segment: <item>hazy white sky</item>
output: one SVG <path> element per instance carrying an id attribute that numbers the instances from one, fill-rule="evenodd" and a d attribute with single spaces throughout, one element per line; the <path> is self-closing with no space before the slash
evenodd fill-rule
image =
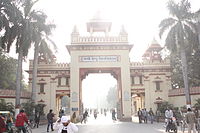
<path id="1" fill-rule="evenodd" d="M 167 17 L 167 12 L 165 7 L 166 0 L 83 0 L 70 0 L 72 1 L 66 0 L 41 0 L 38 3 L 38 8 L 43 10 L 49 16 L 49 20 L 53 20 L 57 27 L 53 34 L 53 38 L 59 48 L 58 59 L 59 61 L 64 62 L 69 61 L 69 57 L 66 51 L 65 45 L 70 44 L 70 35 L 75 24 L 78 28 L 81 35 L 87 34 L 86 29 L 86 23 L 93 17 L 96 12 L 100 10 L 103 16 L 104 17 L 112 22 L 112 26 L 111 30 L 113 34 L 118 34 L 122 25 L 124 25 L 129 35 L 129 40 L 130 44 L 134 44 L 134 47 L 129 58 L 138 60 L 138 59 L 143 53 L 155 35 L 157 38 L 158 25 L 163 18 Z"/>
<path id="2" fill-rule="evenodd" d="M 166 4 L 167 0 L 40 0 L 37 5 L 37 7 L 45 12 L 49 16 L 49 20 L 53 21 L 57 26 L 56 30 L 53 33 L 53 39 L 59 47 L 58 60 L 60 62 L 69 62 L 69 56 L 66 51 L 65 45 L 70 45 L 70 35 L 75 24 L 78 28 L 81 35 L 86 35 L 86 24 L 94 15 L 97 11 L 101 11 L 104 17 L 112 22 L 112 33 L 117 35 L 120 31 L 121 25 L 124 25 L 129 35 L 129 40 L 130 44 L 134 44 L 133 50 L 131 52 L 130 56 L 131 60 L 140 60 L 141 55 L 143 54 L 145 50 L 151 42 L 154 36 L 162 46 L 164 41 L 160 41 L 158 37 L 158 25 L 162 19 L 168 17 L 168 12 L 166 8 Z M 196 10 L 200 4 L 200 0 L 191 0 L 192 6 Z"/>

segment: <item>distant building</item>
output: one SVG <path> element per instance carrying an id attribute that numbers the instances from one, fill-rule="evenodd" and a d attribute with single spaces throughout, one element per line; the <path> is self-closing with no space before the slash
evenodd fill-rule
<path id="1" fill-rule="evenodd" d="M 0 99 L 5 99 L 6 102 L 10 102 L 14 104 L 12 105 L 15 105 L 15 99 L 16 97 L 15 90 L 4 89 L 0 89 Z M 30 101 L 31 93 L 27 91 L 26 91 L 21 91 L 20 102 L 23 103 L 28 101 L 29 99 Z"/>

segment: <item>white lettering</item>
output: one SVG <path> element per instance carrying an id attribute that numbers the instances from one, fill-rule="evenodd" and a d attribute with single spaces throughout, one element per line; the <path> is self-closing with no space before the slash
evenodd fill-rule
<path id="1" fill-rule="evenodd" d="M 79 58 L 80 62 L 118 62 L 119 60 L 119 56 L 80 56 Z"/>

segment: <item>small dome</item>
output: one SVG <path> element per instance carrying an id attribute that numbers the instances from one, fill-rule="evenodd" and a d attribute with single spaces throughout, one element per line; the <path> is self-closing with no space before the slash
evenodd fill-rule
<path id="1" fill-rule="evenodd" d="M 155 38 L 154 37 L 151 43 L 152 44 L 159 44 Z"/>

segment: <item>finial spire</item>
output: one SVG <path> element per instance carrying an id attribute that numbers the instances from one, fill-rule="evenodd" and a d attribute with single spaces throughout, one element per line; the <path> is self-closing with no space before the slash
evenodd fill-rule
<path id="1" fill-rule="evenodd" d="M 126 31 L 123 24 L 121 27 L 120 34 L 124 34 L 123 35 L 128 33 Z"/>
<path id="2" fill-rule="evenodd" d="M 152 44 L 158 44 L 157 40 L 154 38 L 156 37 L 154 37 L 151 43 Z"/>
<path id="3" fill-rule="evenodd" d="M 73 29 L 73 33 L 78 33 L 78 30 L 76 24 Z"/>

